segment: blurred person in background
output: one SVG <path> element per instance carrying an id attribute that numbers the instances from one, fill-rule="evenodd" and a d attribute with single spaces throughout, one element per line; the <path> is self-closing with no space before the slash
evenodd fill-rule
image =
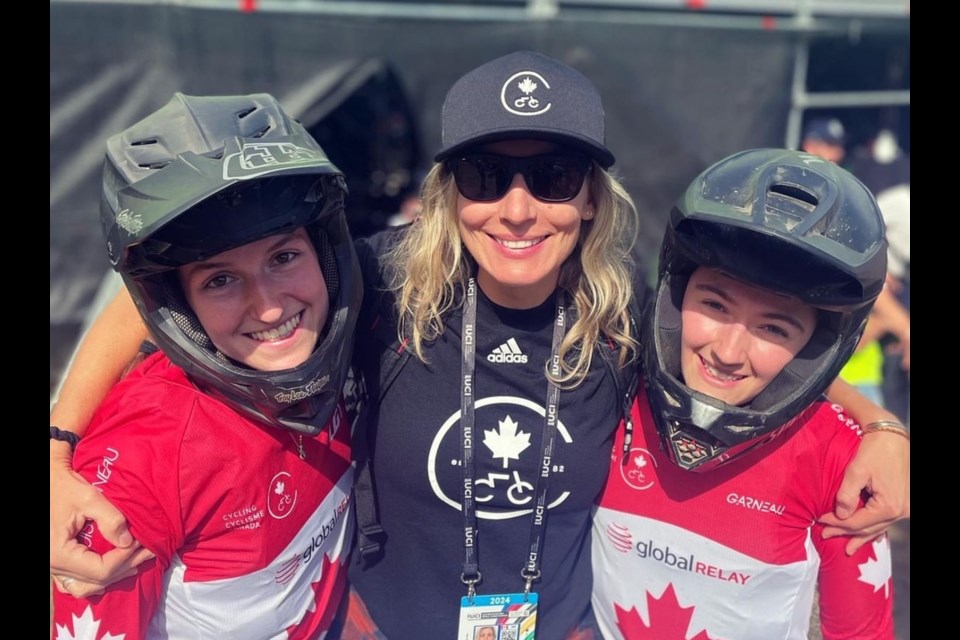
<path id="1" fill-rule="evenodd" d="M 882 128 L 864 151 L 851 159 L 851 170 L 875 194 L 887 227 L 888 253 L 888 291 L 882 297 L 894 300 L 878 300 L 878 313 L 886 312 L 889 317 L 886 328 L 880 333 L 879 342 L 883 352 L 881 394 L 884 405 L 909 426 L 910 384 L 910 342 L 909 319 L 910 297 L 910 156 L 901 147 L 893 130 Z"/>
<path id="2" fill-rule="evenodd" d="M 905 190 L 898 188 L 882 198 L 885 204 L 881 206 L 887 228 L 891 267 L 887 285 L 878 297 L 869 321 L 855 352 L 841 371 L 839 376 L 874 402 L 891 409 L 901 420 L 908 424 L 907 408 L 909 403 L 909 314 L 900 297 L 904 288 L 899 275 L 904 272 L 904 254 L 909 265 L 909 184 Z M 909 180 L 909 170 L 904 178 L 902 156 L 890 131 L 884 131 L 873 141 L 869 161 L 859 156 L 848 162 L 851 170 L 881 202 L 880 193 L 894 186 L 903 187 L 898 181 Z M 846 151 L 847 137 L 844 125 L 838 118 L 816 118 L 807 124 L 801 142 L 801 149 L 843 166 L 848 157 Z M 905 291 L 908 299 L 909 286 Z"/>

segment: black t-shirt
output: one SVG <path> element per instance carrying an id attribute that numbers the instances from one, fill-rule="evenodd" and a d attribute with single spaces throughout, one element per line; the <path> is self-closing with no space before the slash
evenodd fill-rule
<path id="1" fill-rule="evenodd" d="M 460 507 L 461 478 L 460 403 L 462 316 L 458 310 L 447 318 L 445 334 L 425 348 L 429 365 L 411 357 L 381 401 L 378 424 L 371 431 L 373 469 L 381 522 L 387 536 L 382 559 L 366 570 L 353 563 L 349 577 L 378 626 L 392 640 L 423 637 L 421 630 L 430 628 L 430 637 L 454 638 L 458 627 L 460 599 L 467 591 L 460 579 L 464 554 L 463 516 Z M 517 593 L 525 586 L 520 574 L 527 556 L 536 483 L 539 471 L 547 387 L 544 365 L 549 358 L 555 309 L 554 296 L 534 309 L 519 311 L 496 306 L 480 292 L 478 298 L 474 392 L 477 419 L 474 427 L 479 563 L 483 579 L 476 589 L 479 594 Z M 619 408 L 612 377 L 601 356 L 595 356 L 590 373 L 579 388 L 560 392 L 558 438 L 550 476 L 548 517 L 541 555 L 542 579 L 533 586 L 540 595 L 537 637 L 546 640 L 563 637 L 588 615 L 591 586 L 590 551 L 591 510 L 604 484 Z M 359 334 L 357 349 L 374 348 Z M 365 274 L 367 284 L 377 282 L 377 274 Z"/>

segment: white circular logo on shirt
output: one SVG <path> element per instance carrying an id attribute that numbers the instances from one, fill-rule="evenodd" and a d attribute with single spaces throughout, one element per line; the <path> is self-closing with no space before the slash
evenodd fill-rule
<path id="1" fill-rule="evenodd" d="M 267 499 L 268 511 L 273 518 L 278 519 L 283 519 L 289 516 L 292 512 L 296 504 L 298 493 L 294 486 L 291 474 L 287 472 L 278 472 L 270 482 Z"/>
<path id="2" fill-rule="evenodd" d="M 498 470 L 476 478 L 471 488 L 477 507 L 477 516 L 482 519 L 509 519 L 534 513 L 537 475 L 521 474 L 513 463 L 523 456 L 539 456 L 541 452 L 530 445 L 531 429 L 541 429 L 547 410 L 542 406 L 524 398 L 504 396 L 493 396 L 478 400 L 474 405 L 476 410 L 496 405 L 496 425 L 475 426 L 471 439 L 475 460 L 483 455 L 493 459 Z M 460 422 L 461 412 L 457 411 L 441 425 L 431 445 L 427 461 L 429 482 L 437 498 L 457 510 L 461 510 L 461 494 L 448 495 L 441 486 L 437 472 L 437 464 L 446 464 L 448 461 L 437 461 L 441 443 L 450 430 Z M 573 440 L 568 430 L 561 420 L 556 420 L 557 443 L 571 444 Z M 570 491 L 564 491 L 546 506 L 550 510 L 563 503 L 570 495 Z M 512 508 L 485 509 L 484 505 L 495 500 L 501 504 L 510 504 Z M 550 464 L 551 479 L 564 472 L 562 465 Z M 452 459 L 448 464 L 459 465 L 460 459 Z M 530 423 L 531 418 L 537 421 L 536 427 Z"/>
<path id="3" fill-rule="evenodd" d="M 623 480 L 628 486 L 638 490 L 645 490 L 651 488 L 655 483 L 655 477 L 656 461 L 647 449 L 640 448 L 632 448 L 619 465 L 620 473 Z"/>

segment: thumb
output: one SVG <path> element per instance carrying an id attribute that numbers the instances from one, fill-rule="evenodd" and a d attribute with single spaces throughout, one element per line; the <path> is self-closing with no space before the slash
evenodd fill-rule
<path id="1" fill-rule="evenodd" d="M 126 520 L 122 513 L 114 507 L 111 503 L 101 496 L 85 510 L 86 518 L 96 521 L 100 535 L 117 548 L 125 549 L 131 547 L 134 543 L 134 539 L 128 528 Z"/>
<path id="2" fill-rule="evenodd" d="M 850 517 L 860 505 L 861 492 L 864 487 L 864 482 L 860 479 L 848 469 L 848 474 L 844 476 L 844 479 L 837 493 L 834 512 L 837 517 L 842 520 Z"/>

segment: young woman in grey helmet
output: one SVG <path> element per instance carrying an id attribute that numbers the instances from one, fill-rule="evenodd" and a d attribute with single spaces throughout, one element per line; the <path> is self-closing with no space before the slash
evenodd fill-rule
<path id="1" fill-rule="evenodd" d="M 846 465 L 856 453 L 862 434 L 901 426 L 886 419 L 861 426 L 822 395 L 856 346 L 886 276 L 886 244 L 880 211 L 866 187 L 842 168 L 805 152 L 758 148 L 725 157 L 699 175 L 673 207 L 662 242 L 658 283 L 643 322 L 644 381 L 629 417 L 619 428 L 606 485 L 593 521 L 593 605 L 603 637 L 610 640 L 677 637 L 806 640 L 815 594 L 819 592 L 819 620 L 823 639 L 893 639 L 890 547 L 885 535 L 848 556 L 843 538 L 824 540 L 820 515 L 831 508 Z"/>
<path id="2" fill-rule="evenodd" d="M 605 466 L 623 404 L 617 382 L 637 371 L 636 338 L 628 311 L 638 275 L 630 257 L 638 218 L 629 196 L 608 169 L 615 159 L 605 144 L 603 108 L 596 87 L 580 73 L 545 55 L 524 51 L 498 58 L 466 74 L 450 89 L 443 110 L 443 147 L 423 186 L 423 211 L 413 225 L 357 242 L 365 283 L 364 311 L 358 325 L 357 356 L 370 397 L 362 433 L 368 438 L 356 493 L 362 536 L 350 577 L 353 585 L 345 634 L 401 640 L 429 628 L 433 637 L 462 637 L 470 632 L 477 606 L 538 602 L 536 633 L 541 639 L 563 638 L 590 623 L 589 514 L 605 480 Z M 130 317 L 129 305 L 121 300 L 94 325 L 52 416 L 62 427 L 83 429 L 89 399 L 113 382 L 142 335 L 123 338 L 123 354 L 108 354 L 103 334 Z M 135 565 L 138 552 L 96 559 L 64 548 L 61 525 L 50 539 L 53 572 L 93 581 L 92 586 L 74 582 L 68 590 L 79 595 Z M 118 538 L 124 531 L 121 518 L 88 490 L 65 480 L 67 456 L 52 442 L 52 472 L 68 489 L 70 497 L 52 501 L 58 524 L 85 515 L 103 516 Z M 900 440 L 889 433 L 868 436 L 884 444 L 856 462 L 856 495 L 867 477 L 877 489 L 903 483 Z M 877 526 L 902 515 L 903 495 L 885 488 L 859 526 Z M 863 407 L 862 421 L 874 420 L 875 408 Z"/>
<path id="3" fill-rule="evenodd" d="M 108 141 L 103 177 L 101 219 L 110 258 L 160 349 L 115 386 L 101 404 L 73 455 L 73 468 L 124 512 L 133 535 L 156 555 L 135 574 L 109 586 L 101 596 L 86 601 L 55 591 L 53 638 L 106 637 L 317 637 L 328 630 L 346 586 L 346 566 L 353 540 L 350 437 L 341 396 L 361 294 L 357 261 L 343 215 L 344 179 L 310 135 L 268 95 L 197 97 L 176 94 L 167 105 Z M 93 521 L 83 527 L 78 540 L 99 553 L 111 548 Z"/>

